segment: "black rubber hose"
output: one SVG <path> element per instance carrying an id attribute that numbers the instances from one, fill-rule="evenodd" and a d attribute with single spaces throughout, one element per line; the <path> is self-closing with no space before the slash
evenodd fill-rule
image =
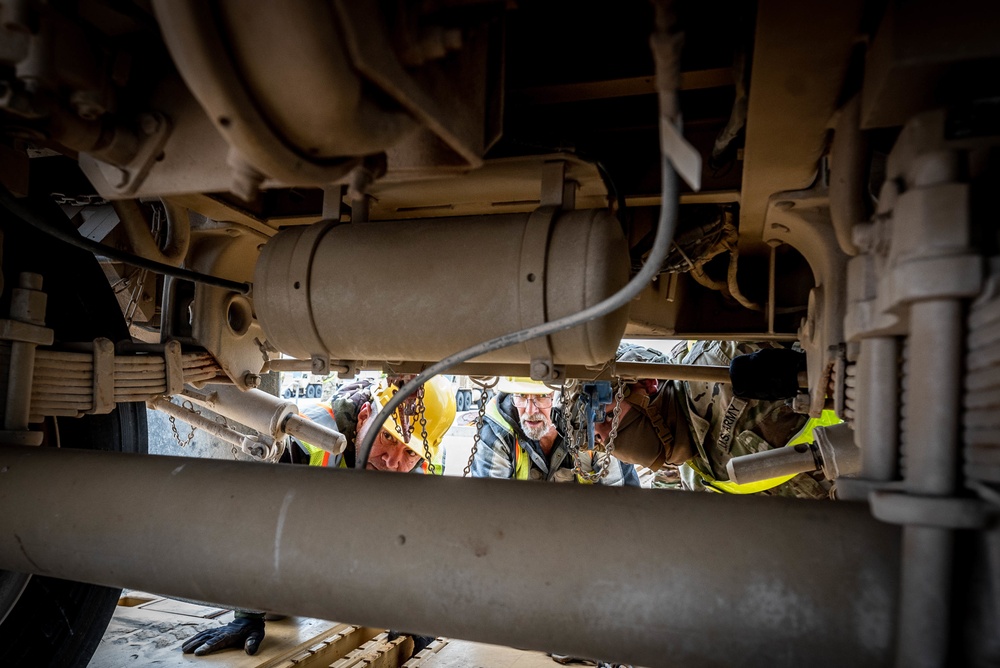
<path id="1" fill-rule="evenodd" d="M 140 268 L 194 282 L 230 290 L 246 295 L 250 293 L 252 287 L 250 283 L 238 282 L 153 261 L 100 243 L 79 235 L 70 229 L 66 229 L 61 220 L 49 220 L 49 214 L 40 212 L 31 204 L 31 200 L 17 198 L 4 188 L 0 186 L 0 203 L 11 213 L 38 230 L 59 240 L 97 255 L 104 256 Z M 57 210 L 53 202 L 53 211 Z"/>

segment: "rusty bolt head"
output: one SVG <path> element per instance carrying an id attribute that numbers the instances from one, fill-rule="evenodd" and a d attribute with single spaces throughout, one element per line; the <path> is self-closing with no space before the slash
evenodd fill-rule
<path id="1" fill-rule="evenodd" d="M 329 373 L 330 365 L 330 361 L 328 357 L 321 355 L 313 355 L 311 358 L 311 370 L 314 375 L 325 375 Z"/>
<path id="2" fill-rule="evenodd" d="M 551 373 L 551 367 L 545 360 L 532 360 L 530 368 L 530 374 L 533 379 L 545 379 L 549 377 Z"/>
<path id="3" fill-rule="evenodd" d="M 260 375 L 248 372 L 244 376 L 243 380 L 245 385 L 249 388 L 256 389 L 261 385 L 261 380 L 262 380 Z"/>

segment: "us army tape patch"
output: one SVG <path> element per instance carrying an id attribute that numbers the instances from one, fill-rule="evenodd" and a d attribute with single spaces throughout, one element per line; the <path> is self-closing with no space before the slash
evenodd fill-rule
<path id="1" fill-rule="evenodd" d="M 748 403 L 748 401 L 734 396 L 727 408 L 722 421 L 720 435 L 718 441 L 718 445 L 724 453 L 729 454 L 731 450 L 733 437 L 734 427 L 739 419 Z"/>

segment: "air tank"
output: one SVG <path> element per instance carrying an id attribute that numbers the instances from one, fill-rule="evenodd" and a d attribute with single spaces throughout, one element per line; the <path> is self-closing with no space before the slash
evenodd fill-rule
<path id="1" fill-rule="evenodd" d="M 280 231 L 264 247 L 255 270 L 253 297 L 256 315 L 270 343 L 286 354 L 303 359 L 318 354 L 341 360 L 382 361 L 435 361 L 481 342 L 580 311 L 605 299 L 623 286 L 630 276 L 627 246 L 618 220 L 604 209 L 567 211 L 543 208 L 531 213 L 342 224 L 330 221 Z M 550 348 L 555 364 L 600 364 L 613 358 L 627 322 L 627 305 L 603 317 L 542 339 L 498 350 L 472 361 L 529 362 Z"/>

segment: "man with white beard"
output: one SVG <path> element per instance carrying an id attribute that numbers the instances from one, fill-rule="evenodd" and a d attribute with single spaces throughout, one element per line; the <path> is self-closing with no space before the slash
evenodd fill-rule
<path id="1" fill-rule="evenodd" d="M 586 482 L 594 473 L 593 461 L 590 453 L 582 453 L 579 469 L 556 426 L 559 421 L 559 408 L 553 405 L 553 389 L 540 382 L 520 377 L 503 377 L 497 385 L 498 394 L 489 401 L 479 433 L 480 439 L 470 474 L 475 477 L 512 478 L 520 480 L 543 480 L 561 482 Z M 597 481 L 601 484 L 615 486 L 628 485 L 639 486 L 639 479 L 633 466 L 612 457 L 608 463 L 607 475 Z"/>

